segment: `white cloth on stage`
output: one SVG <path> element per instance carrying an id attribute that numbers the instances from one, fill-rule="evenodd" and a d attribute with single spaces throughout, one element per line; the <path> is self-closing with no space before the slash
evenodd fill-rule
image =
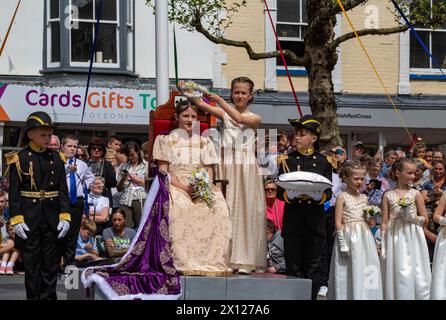
<path id="1" fill-rule="evenodd" d="M 389 221 L 385 235 L 386 255 L 383 262 L 384 294 L 386 300 L 430 300 L 431 275 L 430 264 L 428 249 L 422 226 L 409 222 L 403 221 L 402 216 L 402 211 L 398 203 L 399 198 L 394 190 L 387 192 L 389 211 Z M 415 202 L 415 197 L 418 191 L 412 188 L 405 196 L 411 200 L 410 211 L 410 215 L 414 218 L 417 214 L 417 210 Z"/>
<path id="2" fill-rule="evenodd" d="M 367 224 L 362 211 L 367 205 L 367 197 L 361 193 L 357 198 L 345 192 L 341 192 L 339 196 L 344 198 L 344 210 L 343 214 L 344 236 L 346 243 L 350 250 L 348 256 L 342 256 L 336 238 L 331 261 L 328 297 L 331 300 L 383 300 L 383 292 L 380 265 L 379 259 L 374 239 L 369 226 Z"/>
<path id="3" fill-rule="evenodd" d="M 446 300 L 446 226 L 441 226 L 440 230 L 437 236 L 433 260 L 432 277 L 431 296 L 431 300 Z"/>

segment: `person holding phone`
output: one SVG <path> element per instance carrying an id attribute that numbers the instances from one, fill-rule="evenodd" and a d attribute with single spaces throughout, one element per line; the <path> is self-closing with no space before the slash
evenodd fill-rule
<path id="1" fill-rule="evenodd" d="M 379 160 L 372 158 L 369 164 L 368 169 L 368 173 L 365 179 L 365 187 L 360 191 L 367 196 L 368 200 L 368 205 L 375 205 L 381 207 L 382 198 L 385 192 L 390 189 L 390 185 L 386 178 L 378 176 L 382 169 L 383 164 L 382 160 Z M 377 217 L 377 224 L 380 224 L 380 217 Z"/>

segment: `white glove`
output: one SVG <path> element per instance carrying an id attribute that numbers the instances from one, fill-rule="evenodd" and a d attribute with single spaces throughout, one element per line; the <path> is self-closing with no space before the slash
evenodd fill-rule
<path id="1" fill-rule="evenodd" d="M 402 220 L 413 223 L 417 225 L 422 226 L 424 224 L 425 218 L 422 216 L 414 216 L 416 217 L 412 217 L 405 219 Z"/>
<path id="2" fill-rule="evenodd" d="M 70 223 L 67 221 L 64 220 L 60 221 L 57 227 L 57 230 L 60 231 L 59 236 L 58 234 L 58 239 L 60 239 L 64 237 L 68 232 L 70 228 Z"/>
<path id="3" fill-rule="evenodd" d="M 405 207 L 407 208 L 402 208 L 401 210 L 401 214 L 402 218 L 404 221 L 408 221 L 408 220 L 413 217 L 412 216 L 410 211 L 410 207 Z"/>
<path id="4" fill-rule="evenodd" d="M 290 190 L 286 190 L 286 193 L 289 200 L 292 200 L 299 196 L 301 194 L 300 191 L 294 190 L 288 189 Z"/>
<path id="5" fill-rule="evenodd" d="M 30 231 L 28 227 L 25 223 L 20 223 L 13 226 L 13 227 L 15 234 L 16 234 L 21 238 L 24 240 L 28 239 L 25 231 Z"/>
<path id="6" fill-rule="evenodd" d="M 439 224 L 442 226 L 446 226 L 446 217 L 441 217 L 439 221 Z"/>
<path id="7" fill-rule="evenodd" d="M 343 230 L 337 230 L 336 232 L 337 236 L 337 240 L 339 248 L 341 252 L 341 255 L 346 256 L 350 255 L 349 254 L 349 248 L 346 243 Z"/>

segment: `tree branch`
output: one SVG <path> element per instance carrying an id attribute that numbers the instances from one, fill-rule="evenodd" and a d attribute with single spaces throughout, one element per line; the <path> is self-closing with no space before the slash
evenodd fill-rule
<path id="1" fill-rule="evenodd" d="M 369 0 L 351 0 L 345 1 L 345 0 L 342 2 L 345 10 L 348 11 L 362 4 L 367 2 Z M 335 4 L 333 8 L 333 11 L 334 15 L 341 13 L 342 11 L 341 7 L 337 4 Z"/>
<path id="2" fill-rule="evenodd" d="M 212 35 L 209 31 L 204 28 L 200 21 L 197 22 L 197 18 L 191 24 L 196 30 L 202 34 L 209 40 L 214 43 L 219 44 L 236 47 L 245 48 L 251 60 L 257 60 L 280 57 L 280 51 L 276 50 L 277 51 L 265 52 L 259 53 L 254 51 L 251 46 L 247 41 L 240 41 L 232 40 Z M 295 53 L 289 50 L 283 50 L 284 56 L 290 59 L 291 62 L 299 66 L 304 66 L 305 58 L 297 56 Z"/>
<path id="3" fill-rule="evenodd" d="M 408 30 L 410 28 L 406 25 L 400 25 L 402 26 L 388 28 L 370 29 L 365 29 L 357 31 L 357 32 L 359 36 L 374 35 L 387 35 L 404 32 Z M 350 32 L 350 33 L 345 34 L 335 39 L 331 45 L 330 45 L 332 49 L 336 49 L 340 44 L 346 41 L 356 37 L 354 32 Z"/>

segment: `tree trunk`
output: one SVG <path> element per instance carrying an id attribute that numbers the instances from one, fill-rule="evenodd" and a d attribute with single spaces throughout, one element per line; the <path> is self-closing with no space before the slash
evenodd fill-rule
<path id="1" fill-rule="evenodd" d="M 313 115 L 321 121 L 322 127 L 322 131 L 320 139 L 320 145 L 321 149 L 331 148 L 338 145 L 342 145 L 339 127 L 337 122 L 336 107 L 332 77 L 332 72 L 337 61 L 338 57 L 336 51 L 331 49 L 329 45 L 334 39 L 334 27 L 336 23 L 336 17 L 325 12 L 331 7 L 332 0 L 307 0 L 307 9 L 309 25 L 305 40 L 305 47 L 306 69 L 308 73 L 309 85 L 309 104 Z"/>

